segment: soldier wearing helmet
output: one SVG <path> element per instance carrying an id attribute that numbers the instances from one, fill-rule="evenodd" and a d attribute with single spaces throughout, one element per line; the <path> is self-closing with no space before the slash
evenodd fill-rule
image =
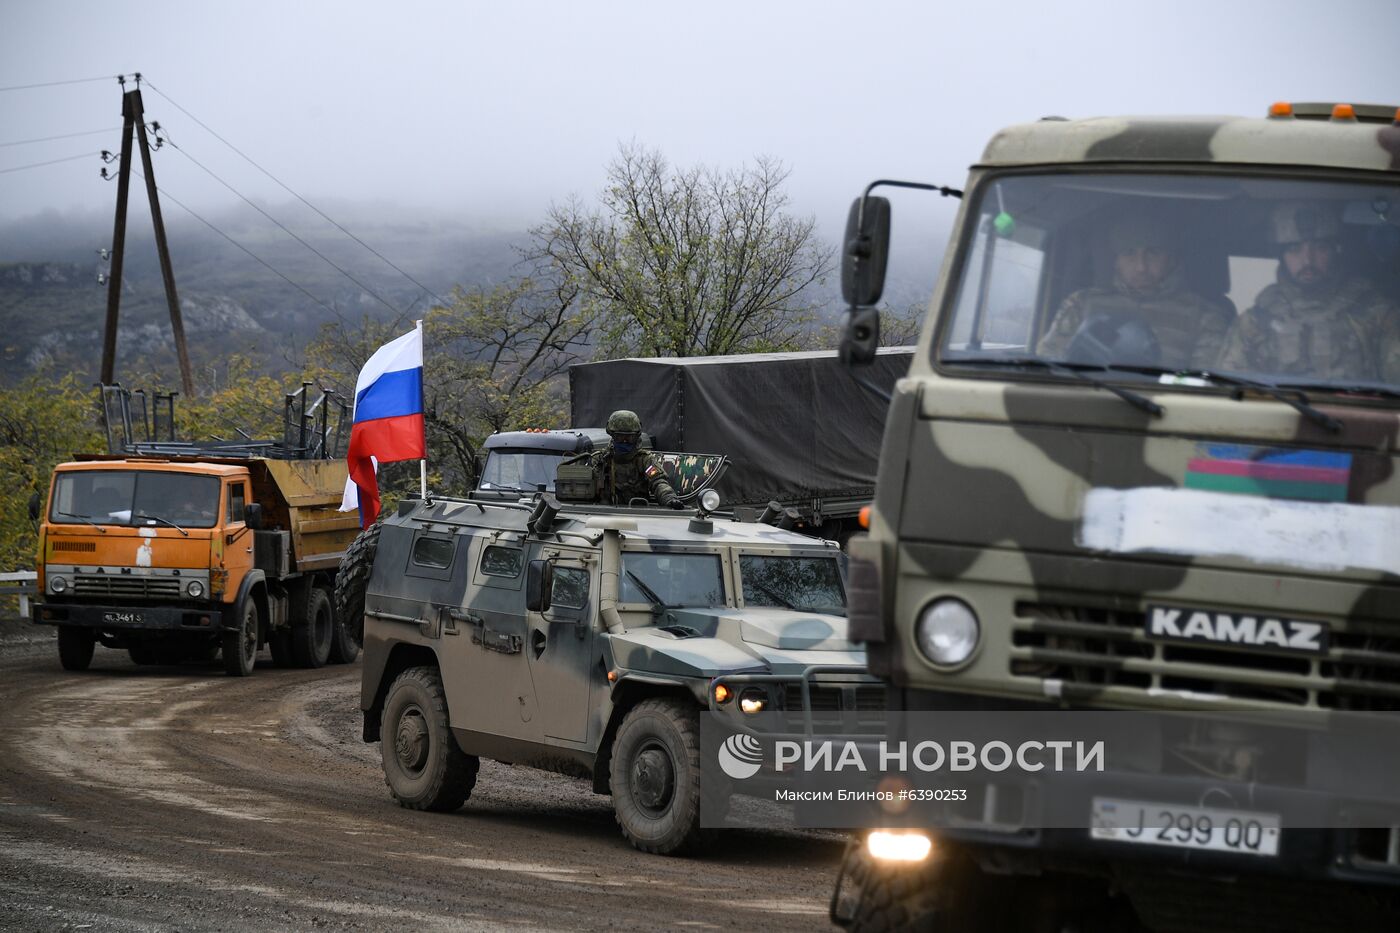
<path id="1" fill-rule="evenodd" d="M 679 509 L 683 506 L 654 457 L 640 446 L 642 426 L 639 417 L 631 410 L 617 410 L 610 415 L 605 428 L 612 442 L 607 448 L 589 455 L 588 463 L 593 470 L 600 500 L 608 504 L 625 505 L 638 498 L 651 500 L 662 506 Z"/>
<path id="2" fill-rule="evenodd" d="M 1392 306 L 1364 277 L 1344 275 L 1340 268 L 1341 215 L 1336 206 L 1323 202 L 1287 201 L 1275 206 L 1270 217 L 1270 236 L 1280 255 L 1276 282 L 1259 292 L 1253 307 L 1240 316 L 1223 349 L 1217 367 L 1223 371 L 1243 371 L 1280 376 L 1294 376 L 1364 382 L 1382 378 L 1380 350 L 1400 323 Z"/>
<path id="3" fill-rule="evenodd" d="M 1037 349 L 1042 356 L 1063 361 L 1145 363 L 1183 369 L 1203 367 L 1214 358 L 1231 322 L 1230 312 L 1187 288 L 1177 246 L 1165 221 L 1134 214 L 1121 217 L 1107 228 L 1114 259 L 1114 280 L 1111 287 L 1091 287 L 1078 290 L 1065 299 Z M 1126 323 L 1141 333 L 1149 349 L 1115 351 L 1113 347 L 1104 347 L 1098 355 L 1108 354 L 1112 359 L 1079 359 L 1084 340 L 1077 340 L 1082 332 L 1117 327 Z M 1122 356 L 1155 358 L 1118 358 Z"/>

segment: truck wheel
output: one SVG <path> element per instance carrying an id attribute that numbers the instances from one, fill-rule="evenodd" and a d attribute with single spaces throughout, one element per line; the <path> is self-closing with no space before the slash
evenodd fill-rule
<path id="1" fill-rule="evenodd" d="M 58 628 L 58 646 L 60 662 L 64 670 L 81 671 L 88 669 L 94 653 L 95 641 L 93 633 L 87 629 L 64 626 Z"/>
<path id="2" fill-rule="evenodd" d="M 676 854 L 695 850 L 713 834 L 700 828 L 700 749 L 698 719 L 694 706 L 674 699 L 653 698 L 640 703 L 628 712 L 618 731 L 613 745 L 610 783 L 616 817 L 625 838 L 637 849 L 658 854 Z"/>
<path id="3" fill-rule="evenodd" d="M 258 645 L 259 614 L 255 600 L 250 597 L 245 599 L 238 629 L 224 632 L 222 643 L 222 656 L 226 673 L 230 676 L 249 676 L 254 668 Z"/>
<path id="4" fill-rule="evenodd" d="M 304 617 L 294 617 L 291 626 L 291 646 L 296 665 L 305 668 L 318 668 L 323 666 L 329 658 L 334 631 L 334 623 L 330 599 L 323 588 L 313 587 L 310 592 Z"/>
<path id="5" fill-rule="evenodd" d="M 448 812 L 458 809 L 469 796 L 475 784 L 479 768 L 479 758 L 463 753 L 451 733 L 447 703 L 439 672 L 433 667 L 416 667 L 403 671 L 393 682 L 386 697 L 381 718 L 381 757 L 387 785 L 400 805 L 411 809 Z"/>
<path id="6" fill-rule="evenodd" d="M 335 582 L 335 615 L 351 639 L 357 644 L 363 645 L 363 625 L 366 590 L 376 553 L 382 523 L 377 521 L 368 528 L 364 530 L 346 550 L 341 560 Z"/>
<path id="7" fill-rule="evenodd" d="M 330 663 L 353 663 L 358 656 L 360 648 L 358 643 L 350 636 L 341 620 L 337 617 L 333 622 L 333 634 L 329 659 Z"/>

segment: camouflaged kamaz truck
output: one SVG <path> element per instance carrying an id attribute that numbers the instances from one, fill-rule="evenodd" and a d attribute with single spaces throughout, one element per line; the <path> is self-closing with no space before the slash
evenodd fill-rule
<path id="1" fill-rule="evenodd" d="M 1276 104 L 1264 118 L 1050 118 L 997 133 L 962 190 L 914 184 L 963 201 L 909 375 L 892 393 L 869 534 L 850 543 L 851 636 L 866 645 L 871 671 L 888 682 L 891 709 L 1271 711 L 1306 729 L 1322 729 L 1337 713 L 1400 711 L 1400 114 L 1393 108 Z M 1127 901 L 1115 929 L 1400 929 L 1394 912 L 1400 875 L 1400 828 L 1288 829 L 1263 846 L 1211 833 L 1100 833 L 1115 815 L 1095 810 L 1079 830 L 930 831 L 933 846 L 880 836 L 850 861 L 834 919 L 865 929 L 1059 929 L 1067 900 L 1092 889 Z M 1210 748 L 1162 747 L 1179 794 L 1136 797 L 1140 810 L 1211 826 L 1211 789 L 1224 780 L 1267 783 L 1271 769 L 1326 767 L 1325 759 L 1274 762 L 1223 738 Z M 843 352 L 857 367 L 878 342 L 878 301 L 889 234 L 889 202 L 867 193 L 853 208 L 843 281 L 851 305 Z"/>
<path id="2" fill-rule="evenodd" d="M 337 585 L 338 609 L 346 619 L 363 620 L 363 739 L 380 743 L 384 773 L 393 796 L 405 807 L 441 811 L 458 809 L 472 792 L 481 757 L 589 778 L 597 793 L 611 793 L 622 834 L 638 849 L 662 854 L 695 849 L 700 841 L 699 719 L 705 709 L 737 722 L 764 711 L 802 710 L 804 679 L 812 707 L 848 710 L 883 699 L 883 688 L 864 672 L 864 655 L 846 640 L 844 557 L 835 545 L 761 523 L 742 523 L 696 510 L 572 505 L 542 493 L 532 500 L 456 499 L 411 500 L 360 536 L 342 563 Z M 715 682 L 724 675 L 752 675 L 748 686 Z M 712 512 L 719 497 L 712 490 L 701 496 Z"/>

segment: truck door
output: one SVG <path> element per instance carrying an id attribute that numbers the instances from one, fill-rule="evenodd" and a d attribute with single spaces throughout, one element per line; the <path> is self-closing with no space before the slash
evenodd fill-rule
<path id="1" fill-rule="evenodd" d="M 592 553 L 553 546 L 544 546 L 533 556 L 551 560 L 554 565 L 554 580 L 550 608 L 543 613 L 528 613 L 528 643 L 526 647 L 541 722 L 545 736 L 572 742 L 584 742 L 587 736 L 590 690 L 598 671 L 597 659 L 593 657 L 594 629 L 595 560 L 590 560 Z"/>

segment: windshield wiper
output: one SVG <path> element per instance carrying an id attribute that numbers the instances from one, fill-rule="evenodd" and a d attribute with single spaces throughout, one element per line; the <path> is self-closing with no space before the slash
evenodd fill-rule
<path id="1" fill-rule="evenodd" d="M 1306 394 L 1299 389 L 1249 378 L 1232 373 L 1201 369 L 1171 369 L 1164 367 L 1113 364 L 1109 368 L 1151 375 L 1171 375 L 1202 379 L 1236 387 L 1237 391 L 1231 394 L 1238 400 L 1243 398 L 1243 389 L 1252 389 L 1290 406 L 1309 419 L 1331 433 L 1340 433 L 1344 427 L 1342 422 L 1312 406 Z"/>
<path id="2" fill-rule="evenodd" d="M 74 513 L 59 510 L 55 510 L 55 514 L 67 517 L 75 518 L 87 523 L 102 533 L 107 533 L 107 529 L 91 519 L 89 517 Z"/>
<path id="3" fill-rule="evenodd" d="M 133 513 L 132 520 L 141 519 L 146 519 L 159 522 L 174 528 L 187 538 L 189 536 L 188 532 L 180 526 L 172 521 L 157 515 L 145 513 Z"/>
<path id="4" fill-rule="evenodd" d="M 643 580 L 631 570 L 626 570 L 625 573 L 635 584 L 641 590 L 643 595 L 652 603 L 652 614 L 658 614 L 666 609 L 677 608 L 679 606 L 664 603 L 657 593 Z"/>
<path id="5" fill-rule="evenodd" d="M 795 611 L 805 611 L 775 592 L 767 586 L 762 583 L 755 580 L 750 580 L 749 583 L 780 604 L 785 608 Z"/>
<path id="6" fill-rule="evenodd" d="M 1110 392 L 1137 408 L 1155 417 L 1161 417 L 1166 411 L 1161 405 L 1142 395 L 1088 375 L 1086 371 L 1105 372 L 1122 367 L 1093 364 L 1076 364 L 1056 362 L 1032 357 L 971 357 L 967 358 L 950 358 L 945 361 L 953 365 L 995 365 L 1029 367 L 1044 369 L 1056 374 L 1065 375 L 1085 383 Z"/>

